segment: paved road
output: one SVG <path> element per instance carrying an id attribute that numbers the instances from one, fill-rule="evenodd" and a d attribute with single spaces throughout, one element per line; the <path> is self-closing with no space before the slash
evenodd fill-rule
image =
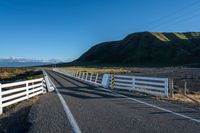
<path id="1" fill-rule="evenodd" d="M 157 132 L 168 133 L 200 133 L 200 123 L 190 119 L 195 118 L 195 120 L 200 120 L 200 112 L 190 108 L 185 107 L 182 105 L 177 105 L 165 102 L 158 101 L 144 96 L 138 95 L 128 92 L 111 92 L 103 90 L 99 87 L 92 86 L 88 84 L 83 82 L 63 75 L 52 71 L 47 71 L 48 74 L 70 110 L 78 126 L 82 133 L 142 133 L 153 133 Z M 73 132 L 74 128 L 70 122 L 65 112 L 56 92 L 45 95 L 41 98 L 41 102 L 33 108 L 31 118 L 33 125 L 30 132 L 43 132 L 54 133 Z M 160 110 L 159 107 L 172 111 L 171 113 L 166 111 Z M 189 116 L 190 120 L 188 119 L 177 115 Z M 125 95 L 132 98 L 123 97 L 121 94 Z M 121 93 L 120 95 L 117 93 Z"/>

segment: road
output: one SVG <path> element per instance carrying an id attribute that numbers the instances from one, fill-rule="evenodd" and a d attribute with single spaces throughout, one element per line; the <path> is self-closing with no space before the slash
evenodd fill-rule
<path id="1" fill-rule="evenodd" d="M 32 121 L 33 125 L 31 128 L 30 132 L 45 132 L 52 133 L 56 132 L 59 133 L 68 132 L 97 133 L 153 133 L 157 132 L 168 133 L 200 133 L 200 112 L 194 109 L 186 107 L 182 105 L 178 105 L 174 104 L 168 102 L 160 101 L 144 96 L 136 94 L 130 92 L 108 91 L 99 87 L 88 84 L 82 81 L 80 81 L 52 71 L 47 71 L 50 78 L 54 84 L 57 90 L 57 92 L 50 93 L 44 96 L 42 96 L 41 101 L 33 110 L 31 121 Z"/>

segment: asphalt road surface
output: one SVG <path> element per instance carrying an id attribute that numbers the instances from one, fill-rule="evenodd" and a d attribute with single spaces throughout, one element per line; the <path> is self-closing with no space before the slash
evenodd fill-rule
<path id="1" fill-rule="evenodd" d="M 50 78 L 56 87 L 57 91 L 45 95 L 40 99 L 40 103 L 34 107 L 30 114 L 32 125 L 30 132 L 66 133 L 71 132 L 94 133 L 167 133 L 200 133 L 200 112 L 194 109 L 186 107 L 182 105 L 178 105 L 166 102 L 159 101 L 145 96 L 135 94 L 132 92 L 111 91 L 100 88 L 102 87 L 93 86 L 82 81 L 51 71 L 47 71 Z"/>

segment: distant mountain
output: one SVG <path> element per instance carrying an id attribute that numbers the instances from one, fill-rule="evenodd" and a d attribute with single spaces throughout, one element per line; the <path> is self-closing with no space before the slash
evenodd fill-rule
<path id="1" fill-rule="evenodd" d="M 0 67 L 22 67 L 37 66 L 46 65 L 51 64 L 57 61 L 55 60 L 51 60 L 47 61 L 39 60 L 28 59 L 14 58 L 8 58 L 6 59 L 0 59 Z"/>
<path id="2" fill-rule="evenodd" d="M 185 65 L 200 66 L 200 32 L 189 32 L 185 33 L 175 32 L 170 33 L 150 32 L 140 32 L 134 33 L 129 35 L 122 40 L 118 41 L 114 41 L 101 43 L 96 45 L 91 48 L 76 60 L 72 63 L 74 64 L 95 65 L 118 65 L 153 66 L 166 66 L 181 65 Z"/>

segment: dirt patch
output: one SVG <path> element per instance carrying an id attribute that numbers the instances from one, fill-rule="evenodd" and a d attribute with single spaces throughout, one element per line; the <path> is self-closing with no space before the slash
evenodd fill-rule
<path id="1" fill-rule="evenodd" d="M 4 108 L 4 112 L 0 117 L 0 133 L 24 133 L 28 132 L 30 126 L 31 126 L 27 119 L 29 112 L 33 104 L 34 104 L 38 101 L 39 97 L 35 97 L 13 105 L 6 108 Z"/>

